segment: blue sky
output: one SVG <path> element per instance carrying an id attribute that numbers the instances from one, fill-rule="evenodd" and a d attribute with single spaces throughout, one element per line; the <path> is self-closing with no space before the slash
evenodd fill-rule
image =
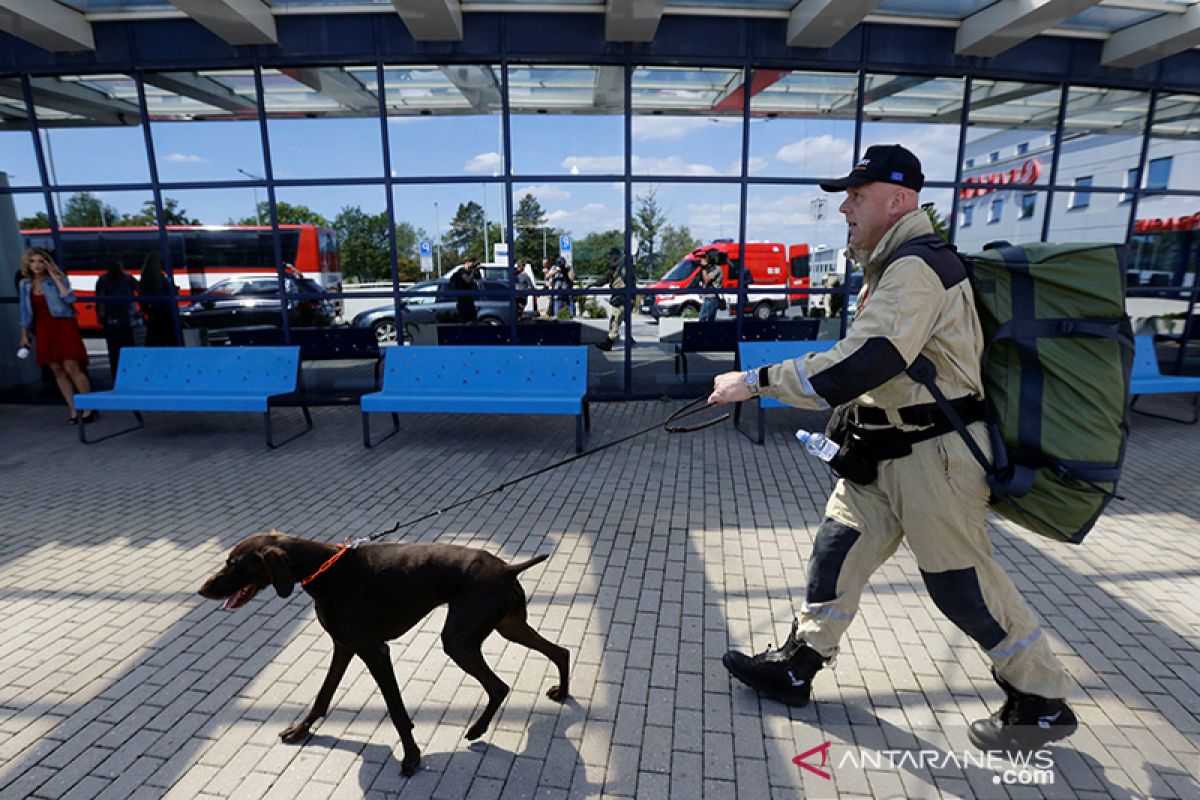
<path id="1" fill-rule="evenodd" d="M 534 194 L 548 212 L 549 223 L 576 236 L 623 226 L 623 188 L 619 182 L 601 180 L 584 183 L 521 179 L 521 175 L 593 175 L 622 172 L 624 153 L 622 116 L 513 115 L 512 120 L 514 195 Z M 735 177 L 741 169 L 741 117 L 636 115 L 632 125 L 634 197 L 654 192 L 671 225 L 685 225 L 701 240 L 738 236 L 739 192 L 737 185 L 663 183 L 647 176 Z M 500 124 L 498 116 L 393 116 L 388 123 L 393 176 L 406 177 L 445 175 L 479 177 L 479 183 L 397 185 L 394 196 L 397 219 L 444 232 L 459 203 L 471 200 L 487 206 L 489 219 L 501 220 Z M 275 176 L 287 179 L 382 176 L 383 168 L 380 126 L 373 117 L 329 119 L 270 119 L 268 125 Z M 153 122 L 152 133 L 160 178 L 164 182 L 246 180 L 245 174 L 264 175 L 260 131 L 256 120 L 200 122 Z M 853 124 L 845 120 L 753 118 L 750 128 L 750 176 L 827 177 L 845 174 L 852 162 Z M 131 127 L 57 128 L 48 132 L 58 182 L 107 184 L 150 180 L 141 128 Z M 846 234 L 836 209 L 840 196 L 827 197 L 825 219 L 811 219 L 812 200 L 824 195 L 814 186 L 751 185 L 748 197 L 747 239 L 839 246 Z M 930 178 L 953 178 L 957 125 L 864 124 L 864 144 L 901 140 L 921 156 Z M 279 200 L 306 205 L 331 219 L 344 206 L 356 205 L 373 214 L 386 209 L 385 188 L 376 186 L 280 187 Z M 203 190 L 166 190 L 190 215 L 212 225 L 253 214 L 256 193 L 248 187 Z M 28 133 L 10 132 L 0 135 L 0 168 L 16 173 L 15 185 L 29 185 L 37 174 Z M 99 191 L 105 201 L 123 212 L 139 209 L 149 192 Z M 948 213 L 951 192 L 943 190 L 927 197 Z M 35 197 L 18 201 L 22 214 L 41 205 Z"/>

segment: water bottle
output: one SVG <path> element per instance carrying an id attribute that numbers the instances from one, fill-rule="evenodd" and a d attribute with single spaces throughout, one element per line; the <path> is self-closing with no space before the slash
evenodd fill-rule
<path id="1" fill-rule="evenodd" d="M 840 448 L 838 444 L 830 440 L 824 435 L 820 433 L 812 433 L 803 429 L 796 430 L 795 436 L 809 454 L 825 462 L 830 462 L 837 454 Z"/>

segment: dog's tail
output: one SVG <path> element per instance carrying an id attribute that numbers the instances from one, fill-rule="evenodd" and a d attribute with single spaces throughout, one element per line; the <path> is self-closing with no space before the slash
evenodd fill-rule
<path id="1" fill-rule="evenodd" d="M 510 574 L 516 575 L 544 561 L 549 558 L 549 554 L 543 554 L 534 557 L 527 561 L 508 565 L 507 569 Z"/>

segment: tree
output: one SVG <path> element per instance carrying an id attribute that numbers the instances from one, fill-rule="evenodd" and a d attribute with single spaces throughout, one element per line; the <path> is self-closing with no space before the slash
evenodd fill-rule
<path id="1" fill-rule="evenodd" d="M 22 230 L 47 229 L 51 227 L 48 215 L 43 211 L 39 211 L 30 217 L 21 218 L 18 223 L 18 227 Z"/>
<path id="2" fill-rule="evenodd" d="M 79 192 L 69 197 L 62 212 L 60 223 L 63 227 L 106 227 L 118 224 L 121 217 L 117 209 L 106 204 L 90 192 Z"/>
<path id="3" fill-rule="evenodd" d="M 197 225 L 201 224 L 198 219 L 188 218 L 186 211 L 180 209 L 178 200 L 174 198 L 163 197 L 163 220 L 165 225 Z M 125 214 L 116 224 L 122 226 L 157 226 L 157 218 L 153 200 L 146 200 L 143 204 L 141 210 L 134 214 Z"/>
<path id="4" fill-rule="evenodd" d="M 945 217 L 939 213 L 932 202 L 921 204 L 921 208 L 926 212 L 929 217 L 935 233 L 949 242 L 949 225 Z"/>
<path id="5" fill-rule="evenodd" d="M 635 261 L 635 272 L 638 277 L 644 278 L 657 273 L 664 258 L 656 250 L 660 229 L 666 224 L 666 216 L 657 203 L 657 188 L 652 188 L 637 198 L 638 204 L 631 222 L 631 226 L 638 243 Z"/>
<path id="6" fill-rule="evenodd" d="M 548 219 L 545 211 L 538 200 L 528 192 L 521 199 L 513 216 L 513 222 L 516 239 L 513 256 L 517 259 L 540 263 L 543 253 L 550 258 L 556 258 L 559 254 L 559 238 L 560 232 L 547 226 Z"/>
<path id="7" fill-rule="evenodd" d="M 389 244 L 386 213 L 366 214 L 359 206 L 343 207 L 330 226 L 338 233 L 342 275 L 361 281 L 374 281 L 391 280 Z"/>
<path id="8" fill-rule="evenodd" d="M 418 228 L 407 222 L 398 222 L 395 228 L 398 276 L 400 281 L 418 281 L 424 277 L 420 270 L 418 247 L 418 242 L 423 239 L 427 239 L 428 235 L 424 229 Z"/>
<path id="9" fill-rule="evenodd" d="M 483 233 L 485 222 L 485 212 L 481 205 L 473 201 L 460 203 L 454 216 L 450 222 L 448 231 L 442 236 L 442 245 L 445 251 L 443 257 L 458 264 L 470 254 L 481 261 L 487 261 L 487 254 L 483 252 Z"/>
<path id="10" fill-rule="evenodd" d="M 289 203 L 280 201 L 276 203 L 276 211 L 279 224 L 311 224 L 326 227 L 330 227 L 330 222 L 320 214 L 303 205 Z M 249 216 L 235 221 L 231 219 L 229 224 L 243 226 L 270 225 L 270 206 L 268 201 L 260 201 L 257 205 L 257 216 Z"/>
<path id="11" fill-rule="evenodd" d="M 659 266 L 653 277 L 660 277 L 669 268 L 689 253 L 700 246 L 701 242 L 693 236 L 687 226 L 679 226 L 667 225 L 662 228 L 661 233 L 660 253 L 662 257 Z"/>
<path id="12" fill-rule="evenodd" d="M 607 273 L 609 265 L 607 254 L 610 249 L 615 247 L 623 252 L 625 248 L 625 235 L 619 229 L 589 234 L 573 243 L 573 264 L 577 275 L 585 275 L 600 276 Z"/>

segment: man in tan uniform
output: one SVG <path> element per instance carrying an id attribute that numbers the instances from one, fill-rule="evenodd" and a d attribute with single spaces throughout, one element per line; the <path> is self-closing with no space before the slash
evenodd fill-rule
<path id="1" fill-rule="evenodd" d="M 1078 723 L 1063 698 L 1071 685 L 1031 610 L 995 559 L 985 528 L 989 494 L 983 469 L 937 407 L 928 391 L 904 372 L 922 354 L 937 368 L 937 385 L 952 402 L 985 455 L 991 453 L 980 404 L 984 392 L 980 373 L 983 343 L 970 285 L 961 260 L 896 252 L 913 239 L 933 233 L 930 220 L 917 201 L 923 179 L 918 158 L 900 145 L 872 146 L 847 177 L 821 185 L 823 190 L 848 192 L 840 208 L 849 225 L 851 250 L 866 271 L 856 317 L 847 337 L 829 351 L 744 373 L 718 375 L 709 403 L 738 402 L 760 394 L 801 408 L 820 409 L 852 403 L 849 420 L 867 442 L 887 442 L 887 451 L 867 449 L 877 466 L 865 485 L 841 478 L 831 495 L 810 556 L 806 600 L 784 646 L 753 656 L 730 650 L 722 661 L 734 676 L 761 693 L 797 707 L 808 703 L 813 676 L 838 652 L 838 642 L 852 620 L 868 577 L 907 539 L 927 589 L 938 608 L 985 651 L 1007 699 L 999 713 L 971 725 L 970 740 L 983 750 L 1027 751 L 1072 734 Z"/>
<path id="2" fill-rule="evenodd" d="M 624 267 L 623 253 L 619 248 L 613 247 L 607 252 L 608 268 L 604 276 L 587 288 L 606 286 L 614 290 L 621 290 L 625 288 Z M 625 311 L 625 297 L 623 292 L 617 291 L 610 297 L 610 305 L 611 311 L 607 339 L 596 345 L 600 350 L 610 351 L 618 340 Z"/>

